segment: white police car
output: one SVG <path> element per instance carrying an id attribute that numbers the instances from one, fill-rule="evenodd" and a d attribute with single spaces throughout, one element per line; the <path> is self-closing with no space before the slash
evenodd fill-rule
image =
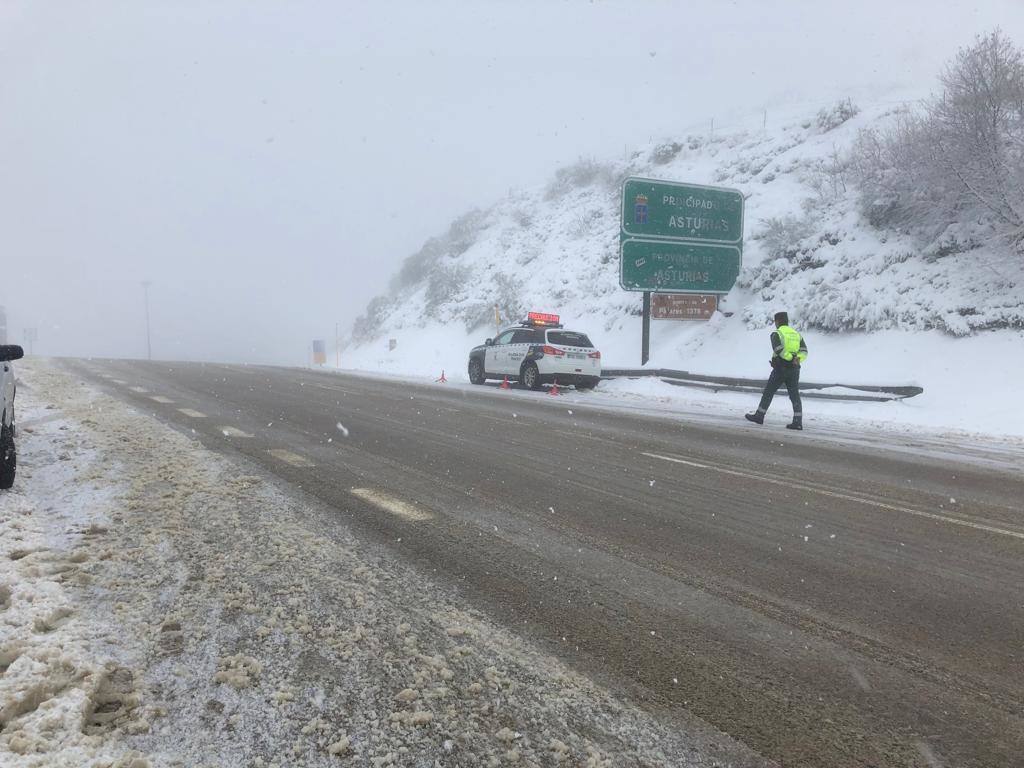
<path id="1" fill-rule="evenodd" d="M 504 379 L 517 380 L 531 389 L 540 389 L 543 384 L 573 384 L 579 389 L 591 389 L 599 383 L 601 374 L 601 354 L 584 333 L 564 329 L 557 315 L 531 312 L 521 324 L 504 329 L 494 338 L 470 351 L 468 369 L 470 381 L 475 384 L 482 384 L 488 379 Z"/>

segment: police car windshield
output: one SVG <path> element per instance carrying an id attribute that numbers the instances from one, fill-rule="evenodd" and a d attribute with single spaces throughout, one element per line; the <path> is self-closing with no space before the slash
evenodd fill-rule
<path id="1" fill-rule="evenodd" d="M 547 335 L 548 342 L 552 344 L 567 346 L 586 347 L 594 347 L 589 339 L 585 334 L 576 332 L 559 330 L 550 330 Z"/>

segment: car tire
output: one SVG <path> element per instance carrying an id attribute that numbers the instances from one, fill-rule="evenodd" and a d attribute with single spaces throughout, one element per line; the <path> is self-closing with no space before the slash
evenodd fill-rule
<path id="1" fill-rule="evenodd" d="M 541 390 L 541 377 L 538 369 L 535 363 L 531 362 L 527 362 L 523 366 L 521 370 L 520 380 L 523 385 L 532 390 Z"/>
<path id="2" fill-rule="evenodd" d="M 576 389 L 581 390 L 592 390 L 597 386 L 600 380 L 598 377 L 589 377 L 576 384 Z"/>
<path id="3" fill-rule="evenodd" d="M 477 385 L 484 384 L 486 379 L 482 362 L 479 359 L 475 358 L 470 360 L 468 367 L 468 373 L 470 382 Z"/>
<path id="4" fill-rule="evenodd" d="M 9 489 L 13 486 L 16 472 L 16 452 L 13 434 L 10 428 L 5 427 L 0 430 L 0 489 L 4 490 Z"/>

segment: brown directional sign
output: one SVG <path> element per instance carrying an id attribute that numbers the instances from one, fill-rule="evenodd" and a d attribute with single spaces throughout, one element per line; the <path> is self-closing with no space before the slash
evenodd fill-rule
<path id="1" fill-rule="evenodd" d="M 657 319 L 684 320 L 706 320 L 711 318 L 718 306 L 718 296 L 711 294 L 671 294 L 655 293 L 652 295 L 651 312 L 652 318 Z"/>

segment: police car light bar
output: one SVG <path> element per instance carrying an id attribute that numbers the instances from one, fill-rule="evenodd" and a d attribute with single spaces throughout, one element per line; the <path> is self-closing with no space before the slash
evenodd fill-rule
<path id="1" fill-rule="evenodd" d="M 529 324 L 536 325 L 541 325 L 545 326 L 550 325 L 558 325 L 560 320 L 559 315 L 547 313 L 533 312 L 528 312 L 527 319 Z"/>

